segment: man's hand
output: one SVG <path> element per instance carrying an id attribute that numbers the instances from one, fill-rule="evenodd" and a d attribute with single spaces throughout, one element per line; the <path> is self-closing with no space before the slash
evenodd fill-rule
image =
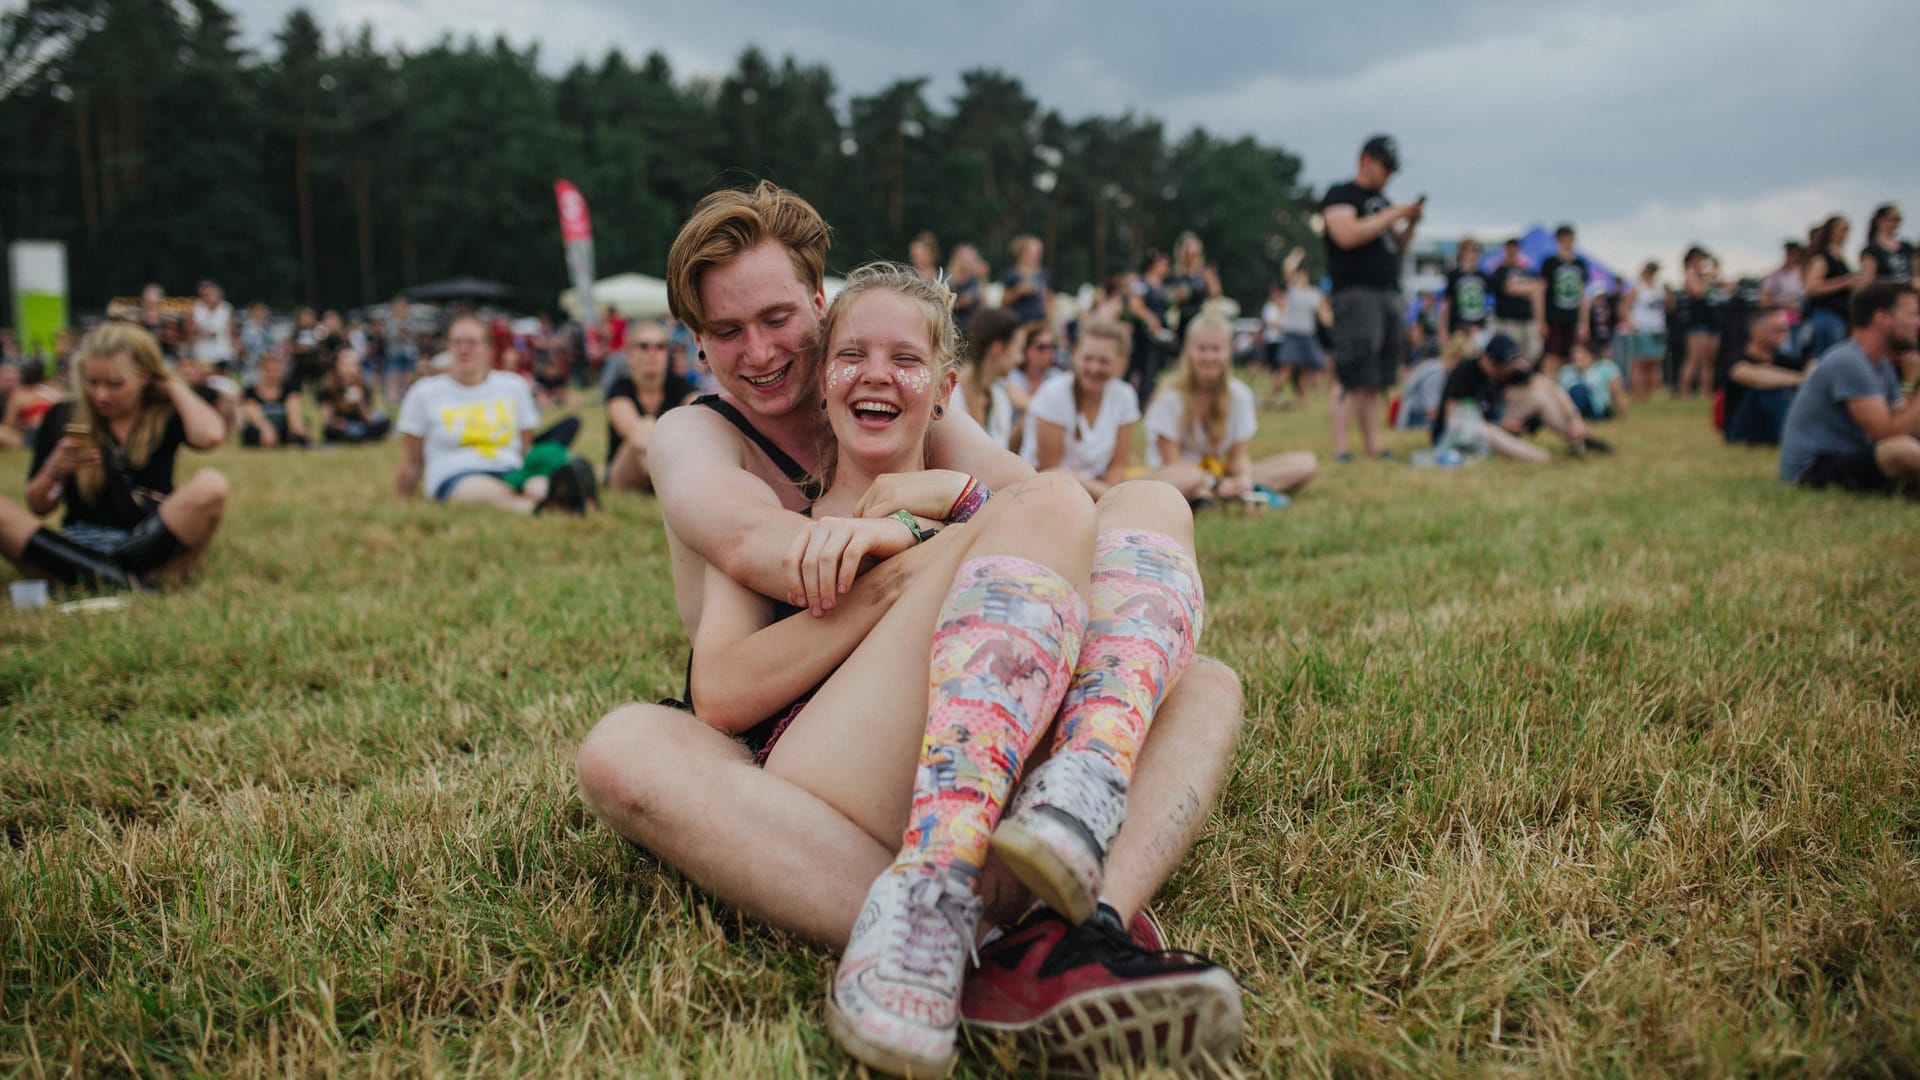
<path id="1" fill-rule="evenodd" d="M 924 470 L 916 472 L 884 474 L 873 482 L 853 510 L 857 518 L 881 518 L 905 508 L 919 518 L 942 522 L 970 480 L 969 474 L 952 470 Z"/>
<path id="2" fill-rule="evenodd" d="M 782 562 L 788 581 L 788 603 L 808 608 L 817 617 L 835 606 L 835 597 L 850 591 L 864 559 L 870 556 L 881 560 L 913 547 L 917 541 L 904 523 L 892 518 L 827 518 L 812 522 L 809 528 L 797 535 Z"/>

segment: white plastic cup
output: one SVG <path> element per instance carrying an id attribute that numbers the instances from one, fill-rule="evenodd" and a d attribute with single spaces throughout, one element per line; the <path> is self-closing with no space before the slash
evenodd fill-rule
<path id="1" fill-rule="evenodd" d="M 9 588 L 12 605 L 17 610 L 45 607 L 49 601 L 49 588 L 46 580 L 34 579 L 11 582 Z"/>

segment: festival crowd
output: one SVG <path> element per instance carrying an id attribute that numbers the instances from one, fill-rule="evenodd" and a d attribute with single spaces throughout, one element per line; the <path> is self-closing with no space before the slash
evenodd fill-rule
<path id="1" fill-rule="evenodd" d="M 1194 553 L 1194 512 L 1223 503 L 1282 506 L 1320 471 L 1312 453 L 1252 454 L 1261 408 L 1305 399 L 1330 367 L 1334 458 L 1388 457 L 1387 425 L 1426 431 L 1416 465 L 1452 466 L 1485 456 L 1544 462 L 1543 430 L 1576 457 L 1612 452 L 1592 426 L 1624 418 L 1665 384 L 1674 395 L 1711 394 L 1728 441 L 1780 444 L 1779 476 L 1794 485 L 1884 489 L 1920 484 L 1920 406 L 1907 394 L 1920 315 L 1896 209 L 1877 214 L 1857 267 L 1845 260 L 1846 220 L 1827 221 L 1763 283 L 1726 283 L 1709 252 L 1689 251 L 1680 288 L 1667 291 L 1650 262 L 1632 283 L 1605 284 L 1567 226 L 1537 267 L 1510 241 L 1493 261 L 1466 239 L 1439 295 L 1404 302 L 1400 270 L 1426 206 L 1386 200 L 1399 148 L 1379 135 L 1322 204 L 1329 282 L 1316 287 L 1295 252 L 1270 290 L 1249 350 L 1221 301 L 1221 280 L 1191 233 L 1069 304 L 1056 292 L 1039 239 L 1019 236 L 998 279 L 973 244 L 957 245 L 943 269 L 936 237 L 915 237 L 906 262 L 863 265 L 827 296 L 828 226 L 802 197 L 771 184 L 712 193 L 695 207 L 667 257 L 671 320 L 607 318 L 594 329 L 393 303 L 354 320 L 304 309 L 279 325 L 260 304 L 237 316 L 213 282 L 175 306 L 156 288 L 43 359 L 7 358 L 5 438 L 31 450 L 26 506 L 0 499 L 0 554 L 24 571 L 76 586 L 145 588 L 190 570 L 212 544 L 229 499 L 225 477 L 204 467 L 176 485 L 176 451 L 401 441 L 395 495 L 527 513 L 590 511 L 607 492 L 651 492 L 666 524 L 678 610 L 692 647 L 679 699 L 621 707 L 600 720 L 578 754 L 579 791 L 594 816 L 745 913 L 841 950 L 825 1003 L 828 1031 L 859 1062 L 896 1075 L 944 1075 L 958 1056 L 960 1031 L 1009 1036 L 1063 1075 L 1153 1063 L 1189 1070 L 1231 1059 L 1244 1027 L 1239 983 L 1215 962 L 1171 947 L 1147 905 L 1184 857 L 1225 777 L 1242 718 L 1238 677 L 1198 650 L 1206 603 Z M 576 402 L 594 385 L 607 405 L 608 457 L 597 466 L 574 454 Z M 1267 368 L 1259 395 L 1235 369 L 1236 351 Z"/>

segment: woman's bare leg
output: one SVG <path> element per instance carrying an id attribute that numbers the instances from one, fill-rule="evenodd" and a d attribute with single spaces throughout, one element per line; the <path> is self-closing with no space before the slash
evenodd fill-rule
<path id="1" fill-rule="evenodd" d="M 528 481 L 525 493 L 518 493 L 498 477 L 485 475 L 471 475 L 461 479 L 444 500 L 450 504 L 474 504 L 490 506 L 516 513 L 532 513 L 545 489 L 543 477 Z M 535 494 L 535 481 L 539 481 L 540 496 Z"/>
<path id="2" fill-rule="evenodd" d="M 1274 455 L 1255 462 L 1252 467 L 1252 477 L 1256 484 L 1284 494 L 1293 494 L 1308 484 L 1317 475 L 1317 458 L 1311 451 L 1296 451 Z"/>
<path id="3" fill-rule="evenodd" d="M 199 470 L 183 485 L 179 487 L 161 503 L 158 512 L 163 524 L 187 550 L 160 568 L 160 576 L 182 576 L 192 569 L 210 546 L 223 518 L 230 492 L 228 481 L 220 471 L 208 468 Z"/>

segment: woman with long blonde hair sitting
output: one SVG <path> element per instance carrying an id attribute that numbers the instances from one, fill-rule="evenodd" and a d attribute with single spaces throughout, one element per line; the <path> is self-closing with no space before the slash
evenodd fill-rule
<path id="1" fill-rule="evenodd" d="M 35 440 L 26 508 L 0 501 L 0 555 L 31 573 L 70 585 L 146 587 L 153 577 L 183 574 L 204 554 L 218 529 L 228 498 L 228 481 L 215 469 L 201 469 L 176 490 L 173 465 L 180 445 L 208 451 L 221 443 L 226 427 L 217 412 L 163 365 L 159 343 L 145 329 L 130 323 L 109 323 L 88 332 L 79 345 L 74 369 L 75 399 L 52 407 Z M 65 507 L 62 530 L 41 526 L 40 516 Z"/>
<path id="2" fill-rule="evenodd" d="M 1146 412 L 1148 478 L 1172 484 L 1191 500 L 1247 498 L 1260 488 L 1288 496 L 1306 485 L 1317 473 L 1317 460 L 1310 451 L 1285 452 L 1254 461 L 1248 443 L 1257 430 L 1256 402 L 1250 389 L 1230 372 L 1232 324 L 1217 312 L 1207 310 L 1193 320 L 1175 369 L 1166 377 Z"/>

